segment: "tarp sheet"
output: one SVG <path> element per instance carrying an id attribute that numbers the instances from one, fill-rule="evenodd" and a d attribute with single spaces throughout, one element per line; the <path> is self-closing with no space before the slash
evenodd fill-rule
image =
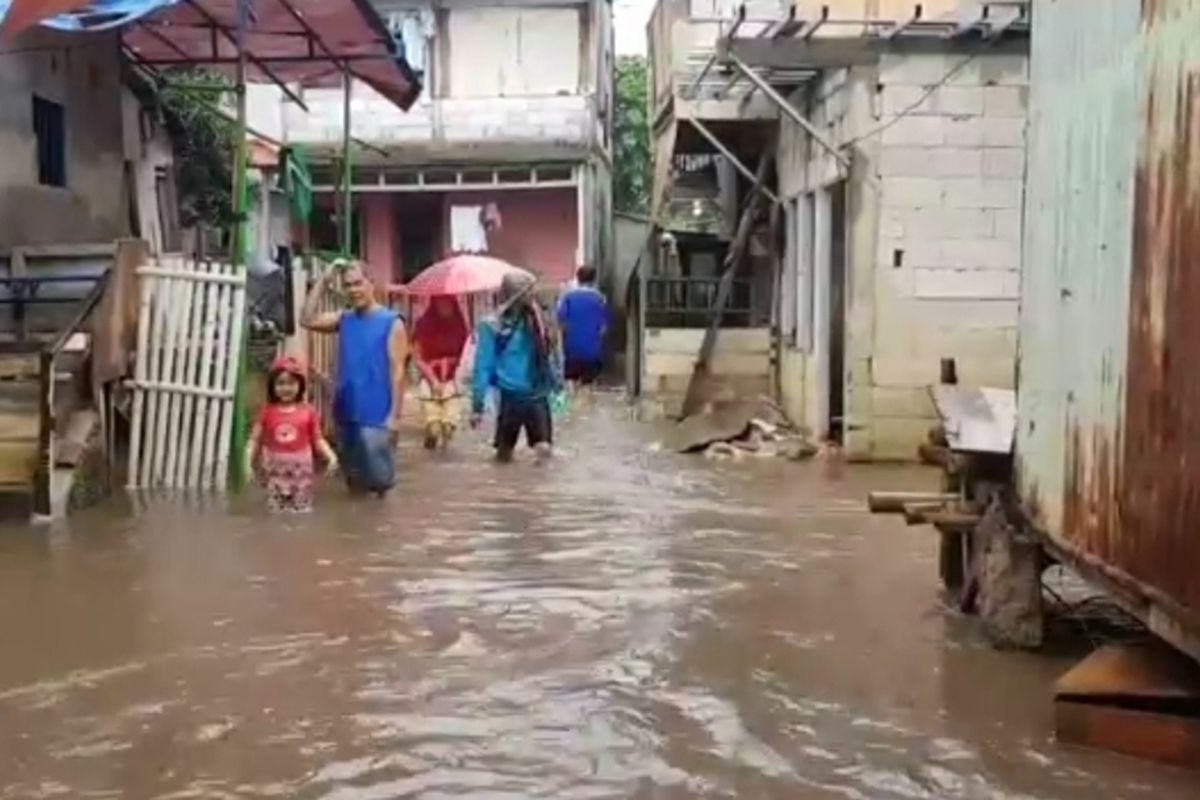
<path id="1" fill-rule="evenodd" d="M 402 57 L 403 43 L 392 35 L 367 0 L 250 0 L 244 44 L 248 56 L 247 81 L 259 83 L 283 82 L 312 87 L 340 86 L 343 64 L 355 76 L 404 109 L 410 107 L 420 91 L 419 80 Z M 0 0 L 0 17 L 4 17 L 4 28 L 36 23 L 62 31 L 87 31 L 121 28 L 122 44 L 136 57 L 155 66 L 206 66 L 231 74 L 236 64 L 239 0 Z M 11 7 L 14 19 L 6 19 Z"/>

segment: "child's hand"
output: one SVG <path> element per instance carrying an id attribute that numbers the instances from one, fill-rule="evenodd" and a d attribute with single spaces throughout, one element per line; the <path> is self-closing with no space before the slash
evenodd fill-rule
<path id="1" fill-rule="evenodd" d="M 338 459 L 333 457 L 328 459 L 323 473 L 328 477 L 332 477 L 337 474 L 340 466 Z"/>

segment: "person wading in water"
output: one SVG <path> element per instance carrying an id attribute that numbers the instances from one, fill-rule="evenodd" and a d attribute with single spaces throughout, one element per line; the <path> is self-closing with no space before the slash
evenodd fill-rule
<path id="1" fill-rule="evenodd" d="M 412 340 L 415 365 L 422 379 L 419 387 L 425 448 L 432 449 L 446 446 L 461 421 L 461 405 L 456 378 L 463 351 L 470 334 L 470 328 L 456 297 L 449 295 L 433 296 L 428 309 L 420 316 L 413 329 Z"/>
<path id="2" fill-rule="evenodd" d="M 488 390 L 494 386 L 498 389 L 500 401 L 494 442 L 498 461 L 509 462 L 523 430 L 528 444 L 543 458 L 550 455 L 553 439 L 550 397 L 561 388 L 562 380 L 558 351 L 546 326 L 534 294 L 535 282 L 531 275 L 520 273 L 511 273 L 505 276 L 499 293 L 500 305 L 495 314 L 479 323 L 476 333 L 476 348 L 472 387 L 472 427 L 477 427 L 481 422 Z"/>
<path id="3" fill-rule="evenodd" d="M 395 480 L 394 450 L 399 429 L 405 389 L 405 367 L 409 354 L 409 344 L 403 320 L 398 313 L 379 304 L 364 265 L 357 260 L 326 272 L 309 293 L 302 314 L 302 326 L 316 334 L 336 334 L 338 342 L 337 374 L 335 378 L 334 412 L 343 473 L 352 492 L 373 493 L 381 497 L 391 489 Z M 339 273 L 349 308 L 340 312 L 318 312 L 318 304 Z"/>

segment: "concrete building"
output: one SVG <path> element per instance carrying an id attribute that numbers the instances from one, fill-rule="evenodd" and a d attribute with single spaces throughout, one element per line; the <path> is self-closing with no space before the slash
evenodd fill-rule
<path id="1" fill-rule="evenodd" d="M 131 232 L 125 164 L 121 67 L 116 35 L 97 35 L 86 40 L 46 30 L 34 30 L 20 36 L 11 48 L 19 52 L 6 53 L 0 75 L 0 169 L 0 248 L 109 241 Z"/>
<path id="2" fill-rule="evenodd" d="M 778 204 L 778 229 L 769 234 L 780 264 L 772 314 L 771 384 L 791 418 L 821 438 L 838 439 L 851 457 L 877 460 L 912 459 L 937 419 L 927 388 L 938 381 L 941 359 L 955 359 L 960 379 L 969 384 L 1009 387 L 1014 383 L 1020 270 L 1027 91 L 1028 19 L 1019 3 L 926 3 L 919 18 L 910 4 L 830 3 L 828 16 L 781 11 L 758 18 L 725 18 L 713 47 L 693 53 L 674 89 L 690 96 L 680 107 L 713 120 L 709 131 L 734 152 L 746 128 L 760 138 L 764 118 L 770 120 L 775 161 L 770 185 Z"/>
<path id="3" fill-rule="evenodd" d="M 535 271 L 554 284 L 570 281 L 577 266 L 586 262 L 606 267 L 611 260 L 611 189 L 612 43 L 611 4 L 605 0 L 375 0 L 375 6 L 404 43 L 406 58 L 425 84 L 419 101 L 405 113 L 357 81 L 351 88 L 352 172 L 357 250 L 367 258 L 378 280 L 399 283 L 440 257 L 458 251 L 484 251 Z M 310 149 L 319 214 L 313 232 L 316 245 L 332 246 L 343 120 L 342 90 L 306 90 L 304 95 L 310 114 L 292 105 L 257 104 L 256 117 L 276 118 L 284 139 Z"/>

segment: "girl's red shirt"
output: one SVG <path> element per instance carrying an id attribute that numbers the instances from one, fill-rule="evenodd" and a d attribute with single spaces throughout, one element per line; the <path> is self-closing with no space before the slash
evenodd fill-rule
<path id="1" fill-rule="evenodd" d="M 319 438 L 319 419 L 315 408 L 305 402 L 287 406 L 280 404 L 267 404 L 262 408 L 259 418 L 261 429 L 261 447 L 272 452 L 289 453 L 311 451 Z"/>

